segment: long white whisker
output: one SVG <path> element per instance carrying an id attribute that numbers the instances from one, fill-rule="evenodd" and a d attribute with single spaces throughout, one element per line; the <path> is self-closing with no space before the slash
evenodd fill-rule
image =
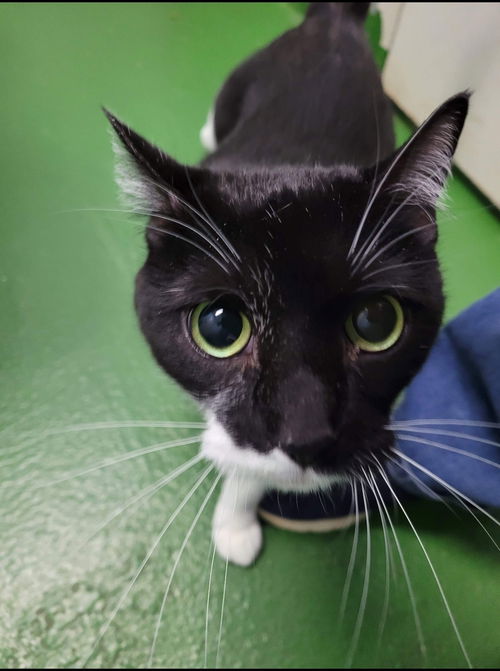
<path id="1" fill-rule="evenodd" d="M 365 263 L 364 268 L 365 270 L 378 258 L 389 249 L 400 242 L 402 240 L 414 235 L 418 234 L 422 231 L 435 226 L 435 224 L 433 223 L 417 227 L 400 235 L 393 239 L 385 245 Z M 353 270 L 353 274 L 358 270 L 359 264 Z"/>
<path id="2" fill-rule="evenodd" d="M 116 615 L 119 611 L 162 539 L 169 528 L 179 514 L 214 468 L 213 466 L 209 466 L 197 479 L 195 483 L 170 517 L 166 523 L 143 559 L 131 580 L 124 591 L 108 619 L 100 630 L 96 639 L 89 653 L 82 663 L 82 668 L 84 668 L 90 660 L 100 642 L 108 630 Z"/>
<path id="3" fill-rule="evenodd" d="M 195 242 L 189 238 L 178 233 L 171 231 L 167 229 L 163 229 L 146 224 L 148 230 L 153 230 L 164 235 L 170 236 L 178 239 L 194 247 L 209 257 L 227 274 L 229 274 L 229 271 L 226 265 L 225 265 L 215 256 L 205 248 Z"/>
<path id="4" fill-rule="evenodd" d="M 472 516 L 482 529 L 491 541 L 498 551 L 500 551 L 500 547 L 486 527 L 479 518 L 470 507 L 466 505 L 462 499 L 464 495 L 462 494 L 459 495 L 452 491 L 449 486 L 443 484 L 452 495 L 467 512 Z M 391 459 L 399 468 L 405 472 L 416 481 L 418 481 L 418 479 L 409 469 L 405 468 L 403 464 L 394 459 Z"/>
<path id="5" fill-rule="evenodd" d="M 223 625 L 226 595 L 227 579 L 229 558 L 226 556 L 223 588 L 219 626 L 217 645 L 215 663 L 215 668 L 218 668 L 222 637 Z M 235 470 L 233 476 L 236 480 L 236 489 L 233 501 L 233 508 L 232 513 L 234 518 L 237 503 L 240 498 L 239 494 L 240 486 L 240 478 Z"/>
<path id="6" fill-rule="evenodd" d="M 407 205 L 409 202 L 421 188 L 425 188 L 425 182 L 420 188 L 418 187 L 413 190 L 399 205 L 387 219 L 378 230 L 377 228 L 373 240 L 365 245 L 365 251 L 361 250 L 362 254 L 361 258 L 357 259 L 359 255 L 356 255 L 356 259 L 353 260 L 354 269 L 353 270 L 353 274 L 359 268 L 367 257 L 370 251 L 371 251 L 386 229 L 403 207 Z M 430 176 L 431 179 L 438 174 L 439 170 L 433 172 Z M 435 225 L 433 221 L 431 225 Z"/>
<path id="7" fill-rule="evenodd" d="M 26 432 L 24 435 L 33 436 L 20 445 L 1 448 L 0 457 L 15 451 L 16 453 L 23 449 L 39 442 L 48 437 L 69 433 L 78 432 L 106 430 L 113 430 L 129 428 L 157 428 L 180 429 L 203 429 L 207 425 L 203 422 L 150 421 L 146 420 L 126 420 L 122 422 L 109 421 L 78 424 L 66 426 L 58 428 L 43 430 L 40 434 L 33 431 Z"/>
<path id="8" fill-rule="evenodd" d="M 406 420 L 397 420 L 394 424 L 401 426 L 419 426 L 423 425 L 438 426 L 442 425 L 445 426 L 449 425 L 450 426 L 465 426 L 500 429 L 500 423 L 491 422 L 487 421 L 471 420 L 447 419 L 443 418 L 435 419 L 428 419 L 418 418 L 420 419 Z"/>
<path id="9" fill-rule="evenodd" d="M 379 649 L 384 629 L 386 624 L 388 612 L 390 592 L 390 573 L 392 562 L 392 556 L 390 552 L 389 542 L 385 518 L 382 508 L 379 502 L 377 492 L 374 486 L 373 480 L 374 482 L 373 472 L 367 473 L 363 466 L 362 469 L 366 481 L 370 484 L 376 503 L 378 509 L 383 531 L 385 558 L 385 589 L 381 620 L 379 627 L 378 635 L 377 650 Z"/>
<path id="10" fill-rule="evenodd" d="M 215 224 L 212 219 L 195 208 L 178 194 L 158 183 L 151 180 L 148 181 L 154 185 L 169 196 L 177 199 L 180 203 L 194 214 L 213 230 L 223 241 L 228 249 L 233 253 L 238 260 L 241 260 L 237 252 L 226 237 Z M 189 182 L 189 177 L 187 174 L 188 180 Z"/>
<path id="11" fill-rule="evenodd" d="M 165 216 L 160 213 L 140 208 L 135 208 L 131 210 L 127 209 L 107 208 L 84 208 L 77 210 L 71 210 L 74 212 L 94 212 L 119 213 L 143 216 L 154 217 L 158 219 L 174 223 L 193 232 L 214 247 L 224 260 L 226 262 L 230 262 L 234 263 L 230 257 L 226 256 L 226 254 L 212 237 L 184 221 L 174 218 Z M 149 226 L 153 230 L 160 230 L 153 227 Z"/>
<path id="12" fill-rule="evenodd" d="M 176 238 L 189 244 L 208 256 L 222 268 L 224 272 L 229 273 L 227 267 L 220 262 L 213 254 L 192 240 L 178 233 L 161 228 L 155 227 L 149 223 L 145 225 L 147 229 L 156 231 L 156 232 Z M 140 208 L 132 210 L 124 210 L 107 208 L 98 210 L 90 209 L 86 211 L 120 212 L 137 215 L 156 216 L 159 218 L 165 218 Z M 182 225 L 182 226 L 195 231 L 198 235 L 202 234 L 195 229 L 191 228 L 191 226 L 185 222 L 176 221 Z M 125 223 L 129 223 L 131 225 L 135 225 L 135 222 L 121 220 Z M 220 250 L 212 243 L 210 243 L 218 252 L 220 255 Z M 191 208 L 197 215 L 195 208 Z M 175 197 L 181 200 L 177 195 Z"/>
<path id="13" fill-rule="evenodd" d="M 366 557 L 364 581 L 360 604 L 356 621 L 352 640 L 346 663 L 347 668 L 351 667 L 354 655 L 356 651 L 366 608 L 371 568 L 371 532 L 369 518 L 369 512 L 364 481 L 360 482 L 364 504 L 366 529 L 367 533 L 366 540 Z"/>
<path id="14" fill-rule="evenodd" d="M 351 584 L 354 567 L 357 553 L 359 533 L 359 522 L 360 518 L 357 491 L 356 485 L 351 477 L 350 484 L 354 502 L 355 516 L 355 527 L 350 557 L 341 599 L 341 605 L 339 611 L 339 623 L 343 620 L 345 613 L 347 602 Z"/>
<path id="15" fill-rule="evenodd" d="M 417 608 L 415 596 L 407 565 L 404 556 L 396 531 L 395 527 L 380 490 L 375 479 L 372 474 L 372 481 L 384 510 L 393 535 L 406 583 L 411 605 L 420 648 L 422 655 L 425 659 L 427 655 L 425 642 L 420 619 Z M 377 462 L 379 470 L 384 470 L 378 458 L 374 454 L 373 458 Z"/>
<path id="16" fill-rule="evenodd" d="M 348 254 L 348 259 L 354 251 L 359 240 L 365 222 L 370 212 L 371 208 L 387 179 L 398 162 L 419 135 L 423 128 L 427 127 L 427 121 L 429 121 L 431 117 L 429 117 L 415 132 L 414 134 L 400 150 L 391 163 L 380 181 L 376 190 L 366 206 L 365 211 L 359 224 Z"/>
<path id="17" fill-rule="evenodd" d="M 406 469 L 403 469 L 412 479 L 420 490 L 428 495 L 430 499 L 438 501 L 442 504 L 453 514 L 457 516 L 456 512 L 448 502 L 442 496 L 435 492 L 426 484 L 412 472 Z M 401 468 L 403 467 L 398 461 L 393 458 L 391 460 Z M 462 501 L 459 502 L 463 505 Z"/>
<path id="18" fill-rule="evenodd" d="M 147 668 L 151 668 L 153 664 L 153 660 L 158 636 L 162 618 L 165 607 L 172 583 L 174 577 L 181 558 L 194 529 L 199 519 L 206 507 L 214 491 L 222 476 L 220 473 L 215 479 L 210 488 L 197 513 L 190 526 L 175 560 L 168 582 L 163 598 L 160 610 L 158 616 L 151 648 L 147 665 Z M 209 472 L 215 467 L 211 466 Z"/>
<path id="19" fill-rule="evenodd" d="M 218 636 L 217 645 L 216 657 L 214 669 L 219 668 L 219 660 L 221 644 L 222 639 L 223 623 L 223 619 L 225 607 L 227 581 L 228 567 L 229 560 L 226 556 L 225 565 L 223 590 L 220 615 Z"/>
<path id="20" fill-rule="evenodd" d="M 212 554 L 210 567 L 208 584 L 207 595 L 206 611 L 205 618 L 205 635 L 204 658 L 204 668 L 207 669 L 208 667 L 208 639 L 209 623 L 210 601 L 211 589 L 213 573 L 216 550 L 215 544 L 213 544 Z"/>
<path id="21" fill-rule="evenodd" d="M 413 261 L 405 263 L 394 264 L 389 266 L 385 266 L 374 271 L 366 275 L 363 275 L 362 279 L 365 280 L 369 279 L 374 276 L 381 273 L 400 268 L 406 268 L 412 266 L 414 266 L 431 263 L 436 263 L 436 259 L 428 259 L 424 260 L 418 261 Z"/>
<path id="22" fill-rule="evenodd" d="M 233 261 L 211 236 L 203 232 L 194 226 L 184 221 L 175 218 L 169 217 L 153 212 L 137 210 L 137 213 L 160 219 L 160 220 L 176 224 L 194 233 L 200 237 L 213 247 L 220 255 L 224 262 L 230 262 L 235 265 Z"/>
<path id="23" fill-rule="evenodd" d="M 156 444 L 130 452 L 113 459 L 104 461 L 98 464 L 54 480 L 47 483 L 43 483 L 33 486 L 34 490 L 51 486 L 77 478 L 88 474 L 129 460 L 135 458 L 175 447 L 195 444 L 200 441 L 200 436 L 185 438 Z"/>
<path id="24" fill-rule="evenodd" d="M 433 564 L 423 543 L 414 525 L 390 483 L 384 471 L 381 467 L 380 472 L 387 485 L 391 491 L 399 507 L 403 513 L 416 537 L 430 568 L 444 604 L 457 639 L 465 659 L 469 668 L 473 668 L 467 651 L 464 644 L 444 591 Z"/>
<path id="25" fill-rule="evenodd" d="M 203 456 L 198 454 L 170 472 L 169 474 L 162 476 L 159 480 L 140 491 L 139 493 L 128 500 L 127 503 L 114 510 L 78 547 L 77 551 L 81 550 L 92 539 L 114 520 L 134 504 L 140 501 L 148 496 L 153 494 L 171 482 L 196 464 L 203 460 Z"/>
<path id="26" fill-rule="evenodd" d="M 397 433 L 399 440 L 414 442 L 456 453 L 487 464 L 495 468 L 500 468 L 500 464 L 494 461 L 473 453 L 438 442 L 412 436 L 407 433 L 401 434 L 397 426 L 392 427 Z M 435 434 L 465 439 L 469 439 L 476 442 L 492 445 L 500 448 L 500 443 L 495 442 L 488 439 L 484 439 L 470 435 L 432 429 L 423 429 L 407 427 L 403 427 L 404 432 L 409 432 L 429 434 Z"/>
<path id="27" fill-rule="evenodd" d="M 441 485 L 461 498 L 477 509 L 497 525 L 500 526 L 500 522 L 499 521 L 471 499 L 458 490 L 441 478 L 437 476 L 417 462 L 396 449 L 392 451 L 401 458 L 414 466 L 421 471 L 425 473 L 430 477 L 441 484 Z"/>
<path id="28" fill-rule="evenodd" d="M 198 195 L 195 190 L 190 176 L 188 170 L 186 170 L 186 175 L 189 185 L 198 205 L 202 210 L 206 218 L 205 220 L 215 233 L 220 236 L 220 237 L 225 244 L 227 248 L 237 261 L 241 262 L 241 258 L 237 251 L 213 220 L 202 203 Z M 238 269 L 239 268 L 238 264 L 233 261 L 233 265 Z"/>

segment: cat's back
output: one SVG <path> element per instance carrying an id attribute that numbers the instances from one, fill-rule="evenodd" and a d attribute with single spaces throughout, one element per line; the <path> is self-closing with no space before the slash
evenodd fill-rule
<path id="1" fill-rule="evenodd" d="M 394 144 L 391 107 L 382 90 L 379 73 L 364 31 L 364 20 L 369 3 L 312 3 L 302 24 L 284 34 L 239 66 L 226 81 L 217 98 L 215 109 L 215 135 L 218 148 L 205 162 L 213 167 L 232 168 L 239 164 L 278 165 L 282 164 L 321 165 L 346 164 L 360 166 L 370 165 L 392 152 Z"/>

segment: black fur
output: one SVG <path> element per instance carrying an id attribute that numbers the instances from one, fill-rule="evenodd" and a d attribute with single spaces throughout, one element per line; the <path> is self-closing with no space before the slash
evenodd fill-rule
<path id="1" fill-rule="evenodd" d="M 424 361 L 438 331 L 444 307 L 441 280 L 435 249 L 435 201 L 419 197 L 416 179 L 442 184 L 465 119 L 468 95 L 462 93 L 446 102 L 419 130 L 395 164 L 390 107 L 363 32 L 361 9 L 312 7 L 303 23 L 242 64 L 229 78 L 217 98 L 215 123 L 219 147 L 197 167 L 182 167 L 109 114 L 110 120 L 130 155 L 154 211 L 147 230 L 149 254 L 136 279 L 136 305 L 141 327 L 159 364 L 189 392 L 212 410 L 239 446 L 264 452 L 278 446 L 299 463 L 329 472 L 355 468 L 364 456 L 389 450 L 393 435 L 385 428 L 393 402 Z M 216 359 L 198 350 L 189 335 L 189 313 L 198 303 L 223 295 L 233 295 L 252 322 L 253 334 L 245 350 L 229 359 Z M 406 318 L 403 335 L 393 347 L 380 353 L 363 352 L 351 343 L 345 332 L 346 320 L 360 296 L 390 294 L 400 300 Z M 389 215 L 394 217 L 373 250 L 378 259 L 361 261 L 357 253 Z M 376 193 L 354 251 L 350 249 L 371 198 Z M 180 223 L 188 224 L 214 240 L 212 245 Z M 205 211 L 220 229 L 218 235 L 205 223 Z M 333 5 L 351 5 L 367 3 L 315 3 Z"/>

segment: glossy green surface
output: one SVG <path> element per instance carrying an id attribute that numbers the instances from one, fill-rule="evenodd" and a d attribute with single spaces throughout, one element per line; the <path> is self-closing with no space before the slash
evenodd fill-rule
<path id="1" fill-rule="evenodd" d="M 197 135 L 216 90 L 235 63 L 300 19 L 297 10 L 287 4 L 10 4 L 0 5 L 1 213 L 0 280 L 1 319 L 0 570 L 0 662 L 6 667 L 137 666 L 147 665 L 163 594 L 184 539 L 215 475 L 211 474 L 164 535 L 132 589 L 124 593 L 172 513 L 206 466 L 200 463 L 159 492 L 134 503 L 144 489 L 196 453 L 196 445 L 179 446 L 109 465 L 108 461 L 137 449 L 199 433 L 194 429 L 78 427 L 84 423 L 135 420 L 199 421 L 200 417 L 192 402 L 156 368 L 138 331 L 132 307 L 133 276 L 145 253 L 139 224 L 124 213 L 101 211 L 117 209 L 108 128 L 99 106 L 103 104 L 182 161 L 196 161 L 202 154 Z M 303 536 L 266 528 L 264 554 L 253 569 L 228 568 L 223 624 L 219 625 L 226 564 L 215 558 L 208 624 L 208 666 L 343 667 L 349 651 L 363 588 L 367 535 L 362 524 L 351 593 L 342 624 L 338 614 L 353 538 L 352 530 L 320 536 Z M 427 648 L 426 662 L 419 649 L 408 592 L 395 549 L 395 576 L 391 583 L 388 618 L 381 641 L 377 644 L 385 591 L 384 540 L 378 520 L 371 522 L 371 564 L 367 607 L 353 666 L 399 667 L 463 665 L 463 658 L 433 578 L 412 532 L 400 514 L 395 523 L 411 576 Z M 421 503 L 409 509 L 437 570 L 474 665 L 499 667 L 500 570 L 497 552 L 478 525 L 463 513 L 456 517 L 441 506 Z M 441 222 L 441 248 L 451 315 L 498 284 L 500 229 L 497 220 L 460 178 L 450 187 L 450 209 Z M 211 499 L 180 559 L 162 618 L 153 665 L 199 667 L 205 665 L 205 618 L 211 554 L 209 536 Z"/>

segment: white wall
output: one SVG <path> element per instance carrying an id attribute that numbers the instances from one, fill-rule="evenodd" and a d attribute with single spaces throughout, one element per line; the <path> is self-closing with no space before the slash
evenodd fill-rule
<path id="1" fill-rule="evenodd" d="M 496 205 L 500 207 L 500 3 L 383 3 L 377 3 L 382 15 L 382 45 L 389 50 L 383 73 L 383 81 L 386 92 L 415 123 L 419 124 L 446 98 L 466 88 L 473 90 L 470 111 L 456 155 L 456 164 Z"/>

